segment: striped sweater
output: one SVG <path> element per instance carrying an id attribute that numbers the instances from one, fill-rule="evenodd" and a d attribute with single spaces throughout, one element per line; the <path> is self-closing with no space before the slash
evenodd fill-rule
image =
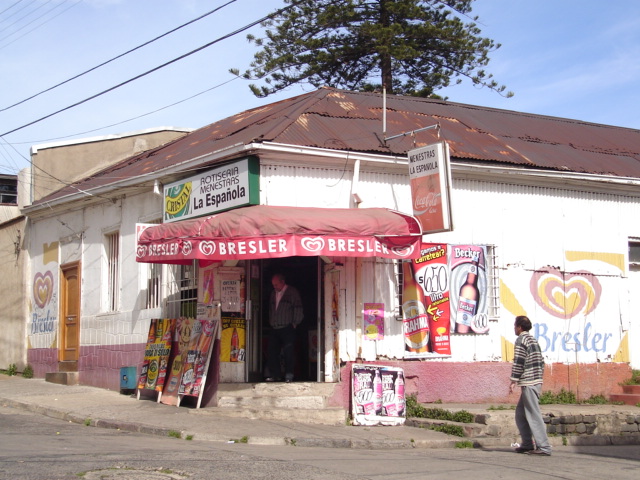
<path id="1" fill-rule="evenodd" d="M 537 341 L 529 332 L 523 331 L 518 337 L 515 344 L 514 358 L 511 375 L 511 380 L 516 382 L 520 386 L 531 386 L 543 383 L 544 361 L 540 347 Z"/>

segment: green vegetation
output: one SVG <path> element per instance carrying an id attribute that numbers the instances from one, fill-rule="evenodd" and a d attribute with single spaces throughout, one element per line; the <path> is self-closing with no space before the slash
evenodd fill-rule
<path id="1" fill-rule="evenodd" d="M 559 404 L 591 404 L 595 405 L 616 404 L 620 404 L 620 402 L 611 402 L 603 394 L 593 395 L 587 399 L 578 401 L 575 394 L 562 388 L 559 393 L 555 394 L 549 391 L 543 392 L 538 402 L 542 405 Z"/>
<path id="2" fill-rule="evenodd" d="M 623 385 L 640 385 L 640 370 L 634 369 L 632 371 L 632 376 L 631 378 L 626 380 L 621 383 Z"/>
<path id="3" fill-rule="evenodd" d="M 10 376 L 15 376 L 17 373 L 17 369 L 16 364 L 10 364 L 7 370 L 7 375 Z"/>
<path id="4" fill-rule="evenodd" d="M 239 439 L 234 439 L 230 440 L 230 442 L 237 443 L 248 443 L 249 437 L 246 435 Z"/>
<path id="5" fill-rule="evenodd" d="M 188 435 L 184 438 L 188 441 L 189 441 L 193 440 L 194 436 L 195 435 L 189 434 L 191 435 Z"/>
<path id="6" fill-rule="evenodd" d="M 84 425 L 86 426 L 90 426 L 91 424 L 91 420 L 92 419 L 88 418 L 84 420 Z"/>
<path id="7" fill-rule="evenodd" d="M 490 410 L 515 410 L 516 406 L 514 405 L 506 405 L 508 406 L 502 405 L 498 405 L 497 407 L 492 405 L 487 409 Z"/>
<path id="8" fill-rule="evenodd" d="M 538 402 L 542 405 L 557 404 L 574 404 L 578 403 L 575 394 L 562 388 L 559 393 L 555 394 L 549 391 L 543 392 Z"/>
<path id="9" fill-rule="evenodd" d="M 474 443 L 471 441 L 460 441 L 455 443 L 455 448 L 474 448 Z"/>
<path id="10" fill-rule="evenodd" d="M 473 0 L 451 0 L 434 2 L 402 0 L 286 0 L 287 6 L 275 12 L 271 18 L 261 23 L 265 30 L 258 36 L 248 35 L 247 39 L 258 48 L 248 70 L 242 74 L 236 68 L 230 72 L 249 80 L 263 80 L 262 86 L 251 84 L 250 88 L 256 96 L 263 97 L 286 89 L 295 84 L 309 84 L 317 88 L 324 86 L 360 91 L 371 91 L 385 87 L 388 93 L 428 97 L 437 90 L 461 82 L 465 77 L 478 87 L 486 87 L 506 97 L 512 96 L 512 92 L 504 92 L 506 87 L 498 84 L 486 70 L 491 54 L 501 45 L 488 38 L 483 38 L 477 20 L 471 13 Z"/>
<path id="11" fill-rule="evenodd" d="M 431 431 L 432 430 L 450 435 L 462 437 L 466 436 L 463 429 L 461 426 L 455 425 L 446 424 L 444 425 L 432 425 L 428 427 Z"/>
<path id="12" fill-rule="evenodd" d="M 462 410 L 455 412 L 440 408 L 427 408 L 418 402 L 415 393 L 406 397 L 406 415 L 410 418 L 425 418 L 452 421 L 462 423 L 473 423 L 475 419 L 474 415 L 464 410 Z"/>
<path id="13" fill-rule="evenodd" d="M 23 370 L 22 374 L 23 378 L 33 378 L 34 373 L 32 368 L 31 365 L 27 364 Z"/>
<path id="14" fill-rule="evenodd" d="M 602 395 L 592 395 L 590 398 L 585 400 L 581 401 L 581 403 L 587 404 L 602 405 L 607 404 L 610 402 Z"/>
<path id="15" fill-rule="evenodd" d="M 181 439 L 182 437 L 182 436 L 181 432 L 173 430 L 168 431 L 168 435 L 169 437 Z"/>

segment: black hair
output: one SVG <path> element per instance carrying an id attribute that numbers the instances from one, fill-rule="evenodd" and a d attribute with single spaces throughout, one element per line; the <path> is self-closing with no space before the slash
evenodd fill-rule
<path id="1" fill-rule="evenodd" d="M 532 324 L 530 320 L 527 316 L 521 315 L 522 316 L 517 316 L 515 320 L 515 326 L 521 327 L 520 328 L 524 331 L 530 331 L 532 327 Z"/>

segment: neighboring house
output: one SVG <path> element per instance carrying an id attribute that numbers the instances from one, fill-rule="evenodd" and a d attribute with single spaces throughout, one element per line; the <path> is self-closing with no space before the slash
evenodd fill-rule
<path id="1" fill-rule="evenodd" d="M 25 290 L 26 268 L 29 263 L 29 256 L 24 247 L 25 241 L 25 219 L 20 213 L 18 206 L 18 177 L 14 175 L 0 175 L 0 263 L 3 273 L 0 279 L 0 289 L 3 293 L 0 303 L 0 323 L 2 330 L 2 348 L 0 348 L 0 368 L 7 369 L 13 364 L 18 371 L 23 371 L 26 364 L 27 353 L 26 342 L 26 320 L 28 312 L 27 304 L 22 299 L 29 297 Z"/>
<path id="2" fill-rule="evenodd" d="M 33 366 L 35 374 L 43 377 L 45 372 L 58 371 L 58 353 L 45 361 L 33 353 L 44 347 L 46 352 L 57 352 L 60 339 L 58 330 L 59 308 L 61 304 L 69 306 L 69 325 L 73 324 L 74 314 L 73 310 L 74 298 L 63 298 L 60 303 L 59 279 L 68 280 L 67 275 L 65 255 L 77 245 L 79 233 L 68 229 L 47 206 L 47 202 L 39 202 L 42 198 L 112 164 L 145 150 L 159 146 L 185 135 L 189 130 L 170 127 L 161 127 L 147 130 L 52 143 L 33 146 L 31 150 L 31 167 L 21 172 L 20 184 L 22 191 L 20 208 L 38 203 L 43 207 L 42 214 L 60 227 L 64 233 L 38 246 L 40 268 L 34 272 L 32 262 L 28 262 L 29 267 L 21 281 L 27 285 L 27 291 L 23 294 L 24 289 L 6 289 L 5 301 L 24 310 L 20 316 L 22 320 L 21 333 L 25 331 L 24 319 L 28 318 L 26 328 L 27 335 L 22 334 L 22 349 L 26 344 L 30 354 L 28 360 L 24 351 L 24 360 Z M 22 238 L 28 235 L 31 225 L 27 224 L 22 232 Z M 76 371 L 76 365 L 67 365 L 67 370 Z M 54 367 L 43 367 L 43 363 L 53 362 Z M 33 257 L 33 247 L 30 253 Z"/>
<path id="3" fill-rule="evenodd" d="M 570 389 L 582 397 L 619 391 L 618 383 L 630 375 L 629 365 L 640 368 L 640 295 L 640 131 L 636 130 L 421 98 L 388 96 L 384 116 L 382 95 L 325 88 L 234 115 L 86 176 L 39 199 L 23 209 L 31 224 L 29 251 L 32 274 L 29 284 L 51 280 L 51 295 L 28 316 L 29 361 L 38 377 L 75 367 L 81 383 L 117 390 L 121 367 L 140 366 L 151 319 L 194 315 L 196 302 L 203 302 L 203 278 L 215 278 L 214 297 L 232 314 L 249 318 L 244 335 L 244 362 L 228 362 L 223 332 L 216 374 L 225 382 L 263 381 L 265 315 L 271 272 L 285 270 L 305 302 L 304 343 L 300 348 L 298 380 L 333 382 L 347 405 L 349 372 L 353 362 L 380 363 L 404 368 L 408 392 L 417 392 L 420 401 L 508 402 L 508 381 L 514 337 L 514 315 L 530 315 L 549 367 L 546 389 Z M 234 248 L 235 257 L 200 263 L 185 256 L 181 263 L 138 263 L 135 258 L 150 260 L 138 246 L 138 224 L 156 224 L 171 220 L 171 226 L 149 227 L 141 238 L 165 253 L 186 241 L 167 239 L 187 223 L 167 214 L 165 202 L 179 191 L 190 192 L 192 180 L 203 185 L 215 178 L 223 183 L 209 186 L 223 210 L 247 204 L 299 207 L 301 227 L 310 227 L 312 209 L 384 208 L 412 214 L 407 151 L 441 140 L 448 142 L 451 156 L 453 231 L 424 236 L 423 242 L 449 247 L 448 294 L 457 302 L 464 279 L 455 276 L 465 255 L 482 255 L 478 286 L 482 296 L 483 333 L 450 333 L 450 355 L 408 351 L 402 319 L 402 277 L 408 277 L 399 256 L 359 256 L 349 249 L 348 236 L 365 228 L 360 219 L 334 233 L 345 240 L 332 254 L 255 256 L 261 244 L 250 244 L 231 226 L 226 232 L 224 249 Z M 243 286 L 242 308 L 222 297 L 220 281 Z M 254 240 L 279 226 L 247 213 L 255 227 Z M 223 203 L 234 196 L 236 180 L 248 180 L 246 203 Z M 368 314 L 377 309 L 380 336 L 367 338 Z M 238 213 L 243 222 L 243 210 L 231 209 L 217 216 L 226 221 Z M 336 212 L 328 210 L 321 223 L 331 225 Z M 320 240 L 320 225 L 315 223 L 308 234 Z"/>

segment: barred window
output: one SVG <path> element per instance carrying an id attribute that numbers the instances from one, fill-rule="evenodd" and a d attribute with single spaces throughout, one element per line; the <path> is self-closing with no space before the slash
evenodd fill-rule
<path id="1" fill-rule="evenodd" d="M 107 311 L 115 311 L 119 309 L 120 271 L 120 232 L 116 231 L 105 236 L 106 257 L 107 271 Z"/>

